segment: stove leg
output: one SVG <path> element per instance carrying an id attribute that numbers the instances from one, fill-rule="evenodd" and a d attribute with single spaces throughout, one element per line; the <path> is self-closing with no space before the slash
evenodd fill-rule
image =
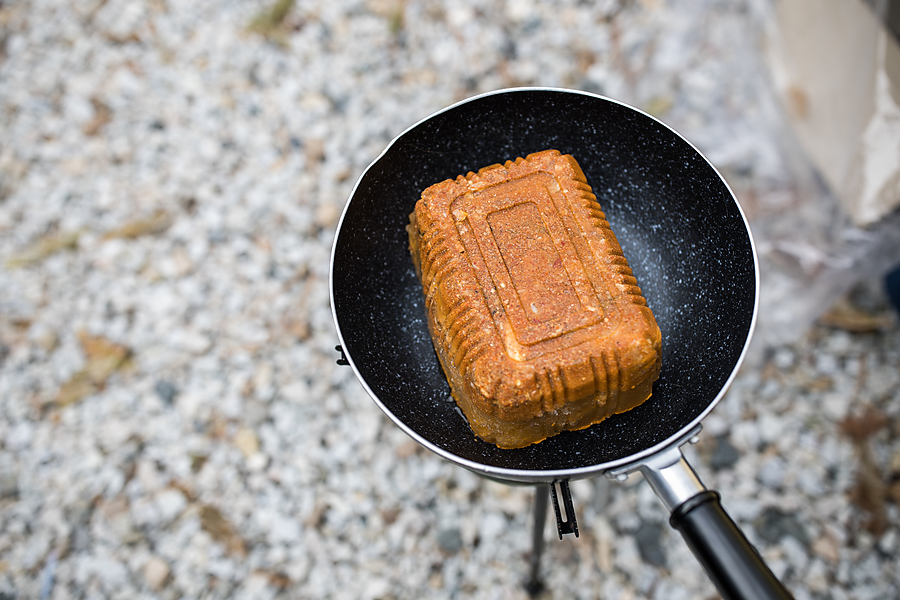
<path id="1" fill-rule="evenodd" d="M 544 528 L 548 510 L 549 484 L 540 484 L 535 487 L 534 514 L 532 536 L 532 550 L 530 558 L 530 576 L 525 585 L 526 590 L 532 598 L 536 597 L 544 590 L 544 585 L 540 578 L 540 564 L 544 541 Z"/>

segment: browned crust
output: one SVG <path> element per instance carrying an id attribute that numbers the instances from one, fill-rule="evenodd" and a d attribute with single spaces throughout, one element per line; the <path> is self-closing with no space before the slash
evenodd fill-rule
<path id="1" fill-rule="evenodd" d="M 580 429 L 637 406 L 648 398 L 660 370 L 661 334 L 618 242 L 575 159 L 552 149 L 432 185 L 422 193 L 408 227 L 411 253 L 424 290 L 428 322 L 435 348 L 456 400 L 476 435 L 503 448 L 523 447 L 565 430 Z"/>

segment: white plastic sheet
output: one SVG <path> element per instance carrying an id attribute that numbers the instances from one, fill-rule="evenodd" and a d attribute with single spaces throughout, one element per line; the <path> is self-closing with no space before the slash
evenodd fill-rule
<path id="1" fill-rule="evenodd" d="M 879 20 L 877 12 L 860 0 L 778 0 L 758 3 L 767 77 L 776 106 L 777 125 L 793 182 L 781 207 L 762 202 L 748 211 L 759 249 L 762 276 L 760 317 L 757 330 L 757 348 L 794 340 L 859 281 L 880 278 L 900 262 L 900 46 Z"/>

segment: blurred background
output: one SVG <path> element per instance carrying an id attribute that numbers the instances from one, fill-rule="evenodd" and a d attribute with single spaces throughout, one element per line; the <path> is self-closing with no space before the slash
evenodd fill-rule
<path id="1" fill-rule="evenodd" d="M 896 569 L 900 545 L 900 339 L 888 276 L 900 261 L 900 67 L 894 3 L 874 0 L 554 0 L 217 0 L 4 0 L 0 2 L 0 599 L 27 598 L 525 598 L 533 489 L 492 484 L 425 452 L 384 417 L 347 368 L 338 367 L 327 281 L 334 230 L 357 178 L 395 135 L 436 110 L 480 92 L 515 86 L 554 86 L 592 91 L 634 105 L 677 129 L 722 172 L 748 216 L 761 258 L 761 312 L 750 356 L 728 395 L 710 416 L 689 457 L 706 484 L 722 491 L 725 506 L 797 598 L 899 598 Z M 543 566 L 545 598 L 694 599 L 717 596 L 646 483 L 633 476 L 621 485 L 602 478 L 572 483 L 581 536 L 560 541 L 549 526 Z"/>

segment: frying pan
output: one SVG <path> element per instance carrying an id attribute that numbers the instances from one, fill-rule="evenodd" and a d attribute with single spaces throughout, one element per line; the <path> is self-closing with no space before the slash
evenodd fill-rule
<path id="1" fill-rule="evenodd" d="M 482 475 L 510 483 L 546 484 L 606 474 L 620 479 L 640 470 L 671 513 L 670 524 L 679 530 L 725 598 L 787 598 L 791 597 L 721 507 L 718 493 L 705 488 L 679 449 L 699 431 L 701 421 L 723 397 L 745 355 L 756 320 L 758 300 L 758 265 L 753 241 L 741 208 L 719 173 L 690 143 L 660 121 L 620 102 L 585 92 L 543 88 L 516 88 L 487 93 L 459 102 L 424 119 L 395 138 L 358 180 L 339 222 L 332 253 L 330 282 L 333 314 L 344 358 L 378 406 L 412 438 L 447 460 Z M 587 177 L 657 320 L 663 336 L 662 371 L 648 402 L 577 433 L 568 431 L 523 449 L 502 449 L 475 437 L 452 398 L 428 332 L 421 288 L 410 257 L 405 226 L 422 190 L 434 183 L 551 147 L 575 157 Z"/>

